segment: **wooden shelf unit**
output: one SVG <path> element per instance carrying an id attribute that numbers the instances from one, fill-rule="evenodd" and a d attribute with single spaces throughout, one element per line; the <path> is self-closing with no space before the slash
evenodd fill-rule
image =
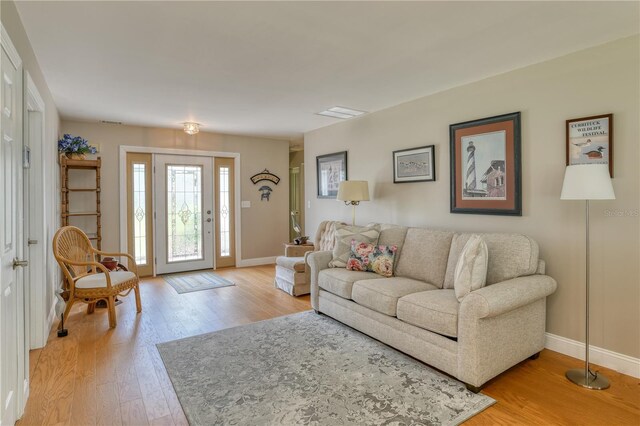
<path id="1" fill-rule="evenodd" d="M 82 160 L 70 159 L 63 155 L 60 158 L 61 182 L 61 218 L 62 226 L 69 226 L 69 217 L 88 217 L 95 216 L 96 224 L 96 232 L 90 232 L 84 229 L 90 240 L 95 241 L 95 246 L 100 251 L 102 238 L 101 233 L 101 205 L 100 201 L 101 183 L 101 158 L 99 157 L 95 160 Z M 95 175 L 96 183 L 94 188 L 69 188 L 69 170 L 91 170 L 95 171 Z M 96 194 L 96 207 L 95 211 L 71 211 L 70 205 L 72 202 L 70 195 L 79 192 L 92 192 Z"/>

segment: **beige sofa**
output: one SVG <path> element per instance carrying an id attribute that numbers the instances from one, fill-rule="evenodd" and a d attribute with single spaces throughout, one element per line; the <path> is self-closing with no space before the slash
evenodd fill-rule
<path id="1" fill-rule="evenodd" d="M 525 235 L 494 233 L 482 234 L 488 246 L 489 258 L 486 286 L 469 294 L 459 303 L 453 287 L 455 267 L 462 249 L 471 234 L 382 224 L 378 244 L 398 245 L 393 278 L 385 278 L 370 272 L 349 271 L 344 268 L 328 268 L 332 251 L 316 251 L 307 257 L 310 273 L 312 306 L 316 312 L 323 313 L 459 379 L 474 391 L 495 376 L 529 357 L 535 357 L 544 348 L 546 297 L 554 292 L 557 285 L 554 279 L 545 275 L 545 263 L 538 258 L 538 244 Z"/>

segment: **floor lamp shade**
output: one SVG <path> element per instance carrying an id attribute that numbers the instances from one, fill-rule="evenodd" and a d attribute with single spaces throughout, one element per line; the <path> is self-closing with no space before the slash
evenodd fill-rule
<path id="1" fill-rule="evenodd" d="M 609 172 L 608 164 L 587 164 L 585 165 L 571 165 L 566 167 L 565 175 L 561 195 L 561 199 L 566 200 L 600 200 L 615 199 L 615 196 Z"/>
<path id="2" fill-rule="evenodd" d="M 615 199 L 614 192 L 607 164 L 589 164 L 587 165 L 571 165 L 566 167 L 561 196 L 562 200 L 585 200 L 585 206 L 586 256 L 585 269 L 585 303 L 586 307 L 585 330 L 585 369 L 571 369 L 566 372 L 566 376 L 571 382 L 589 389 L 605 389 L 609 387 L 609 380 L 599 373 L 590 371 L 589 356 L 589 312 L 590 290 L 590 251 L 589 228 L 589 200 L 606 200 Z"/>

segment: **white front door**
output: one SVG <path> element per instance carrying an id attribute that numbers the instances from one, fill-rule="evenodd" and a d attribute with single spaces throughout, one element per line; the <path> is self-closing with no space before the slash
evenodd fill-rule
<path id="1" fill-rule="evenodd" d="M 20 62 L 15 51 L 8 43 L 8 38 L 2 27 L 2 44 L 0 66 L 0 113 L 1 117 L 0 130 L 0 217 L 0 423 L 4 425 L 14 425 L 20 411 L 17 401 L 21 398 L 18 394 L 20 377 L 24 374 L 19 369 L 25 359 L 19 359 L 23 351 L 20 349 L 24 341 L 24 309 L 20 295 L 21 290 L 21 268 L 15 268 L 14 263 L 22 253 L 22 240 L 19 228 L 22 210 L 18 191 L 22 169 L 21 110 L 22 106 L 21 99 L 22 91 Z"/>
<path id="2" fill-rule="evenodd" d="M 214 251 L 213 246 L 213 184 L 212 157 L 168 155 L 155 155 L 156 231 L 156 272 L 160 274 L 213 268 Z"/>

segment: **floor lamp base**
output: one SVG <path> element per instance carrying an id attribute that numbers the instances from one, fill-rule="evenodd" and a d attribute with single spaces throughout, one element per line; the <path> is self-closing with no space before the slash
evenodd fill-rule
<path id="1" fill-rule="evenodd" d="M 566 372 L 566 376 L 571 382 L 589 389 L 597 390 L 601 390 L 609 388 L 610 384 L 609 380 L 605 377 L 598 373 L 593 374 L 589 371 L 586 375 L 586 369 L 571 369 Z"/>

